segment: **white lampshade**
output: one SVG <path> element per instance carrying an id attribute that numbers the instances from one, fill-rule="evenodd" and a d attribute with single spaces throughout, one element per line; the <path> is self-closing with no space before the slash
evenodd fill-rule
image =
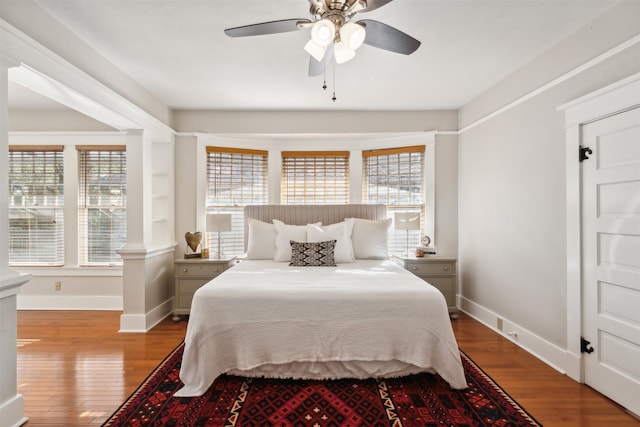
<path id="1" fill-rule="evenodd" d="M 316 44 L 312 38 L 311 40 L 309 40 L 305 46 L 305 50 L 319 62 L 321 62 L 323 59 L 326 51 L 326 47 Z"/>
<path id="2" fill-rule="evenodd" d="M 355 57 L 355 51 L 349 48 L 345 41 L 341 41 L 335 44 L 334 53 L 335 60 L 337 64 L 341 64 L 346 62 Z"/>
<path id="3" fill-rule="evenodd" d="M 207 214 L 207 232 L 213 232 L 230 231 L 232 230 L 232 226 L 231 222 L 232 216 L 231 214 Z"/>
<path id="4" fill-rule="evenodd" d="M 314 42 L 318 45 L 323 47 L 327 46 L 334 41 L 335 37 L 336 28 L 333 22 L 327 19 L 323 19 L 316 22 L 313 26 L 311 32 L 311 37 Z"/>
<path id="5" fill-rule="evenodd" d="M 394 228 L 397 230 L 420 230 L 420 212 L 396 212 L 395 215 Z"/>
<path id="6" fill-rule="evenodd" d="M 345 42 L 349 49 L 355 51 L 363 44 L 366 37 L 366 31 L 364 27 L 360 25 L 355 23 L 350 22 L 343 25 L 340 29 L 340 36 L 342 41 Z"/>

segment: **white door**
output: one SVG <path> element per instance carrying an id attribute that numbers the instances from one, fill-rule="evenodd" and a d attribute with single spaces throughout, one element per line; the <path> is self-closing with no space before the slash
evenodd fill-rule
<path id="1" fill-rule="evenodd" d="M 583 354 L 585 382 L 636 414 L 640 414 L 640 107 L 585 125 L 583 129 L 582 145 L 590 148 L 593 152 L 588 160 L 582 161 L 582 245 L 583 335 L 595 351 Z"/>

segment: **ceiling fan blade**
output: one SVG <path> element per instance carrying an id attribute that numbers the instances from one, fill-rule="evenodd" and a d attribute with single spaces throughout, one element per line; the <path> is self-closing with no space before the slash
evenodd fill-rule
<path id="1" fill-rule="evenodd" d="M 366 0 L 366 6 L 365 8 L 360 10 L 359 12 L 362 13 L 371 11 L 381 7 L 384 6 L 394 0 Z"/>
<path id="2" fill-rule="evenodd" d="M 334 47 L 331 43 L 327 48 L 324 56 L 322 61 L 318 61 L 312 56 L 310 56 L 309 66 L 309 70 L 308 75 L 311 77 L 322 75 L 325 71 L 328 64 L 333 57 L 334 51 Z"/>
<path id="3" fill-rule="evenodd" d="M 311 77 L 317 76 L 323 74 L 324 70 L 324 61 L 322 62 L 318 61 L 312 56 L 310 56 L 309 60 L 309 64 L 308 75 Z"/>
<path id="4" fill-rule="evenodd" d="M 225 34 L 231 37 L 239 37 L 263 35 L 296 31 L 302 28 L 307 24 L 313 23 L 308 19 L 288 19 L 284 20 L 272 21 L 237 27 L 229 28 L 224 30 Z"/>
<path id="5" fill-rule="evenodd" d="M 366 29 L 366 35 L 364 43 L 371 46 L 397 53 L 408 55 L 416 51 L 421 44 L 421 42 L 405 33 L 395 28 L 377 21 L 371 20 L 359 20 L 357 24 L 364 24 Z"/>

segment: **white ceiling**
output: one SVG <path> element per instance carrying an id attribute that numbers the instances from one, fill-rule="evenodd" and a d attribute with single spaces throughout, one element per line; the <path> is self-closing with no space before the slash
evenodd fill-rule
<path id="1" fill-rule="evenodd" d="M 265 36 L 231 38 L 222 33 L 225 28 L 287 18 L 310 18 L 308 0 L 38 0 L 39 4 L 50 14 L 172 109 L 256 110 L 421 110 L 458 108 L 536 56 L 587 24 L 614 5 L 618 0 L 398 0 L 371 12 L 357 15 L 356 19 L 374 19 L 395 27 L 420 40 L 423 44 L 413 55 L 405 56 L 363 45 L 354 59 L 335 68 L 337 101 L 332 103 L 333 73 L 327 72 L 327 92 L 322 89 L 323 77 L 307 77 L 308 57 L 303 48 L 309 37 L 309 30 Z M 11 84 L 10 91 L 10 108 L 54 109 L 56 103 L 46 102 L 37 107 L 38 97 Z"/>

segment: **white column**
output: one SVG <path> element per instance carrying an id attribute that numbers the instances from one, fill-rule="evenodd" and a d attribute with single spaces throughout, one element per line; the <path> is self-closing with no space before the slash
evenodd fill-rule
<path id="1" fill-rule="evenodd" d="M 127 240 L 126 249 L 147 249 L 151 243 L 152 233 L 152 142 L 147 132 L 140 130 L 127 131 L 126 138 L 127 166 Z"/>
<path id="2" fill-rule="evenodd" d="M 131 130 L 126 133 L 127 171 L 127 244 L 116 252 L 123 258 L 123 312 L 120 323 L 120 332 L 140 332 L 146 330 L 146 291 L 147 273 L 146 262 L 151 236 L 151 143 L 142 130 Z"/>
<path id="3" fill-rule="evenodd" d="M 20 286 L 29 280 L 30 275 L 22 275 L 8 268 L 9 252 L 8 236 L 9 228 L 9 218 L 8 203 L 9 199 L 8 176 L 8 68 L 20 65 L 0 54 L 0 426 L 19 426 L 27 421 L 24 412 L 23 396 L 17 393 L 17 320 L 16 295 Z"/>
<path id="4" fill-rule="evenodd" d="M 195 202 L 195 215 L 187 228 L 181 231 L 183 234 L 188 231 L 206 230 L 206 214 L 208 186 L 207 177 L 207 141 L 200 136 L 196 136 L 196 152 L 189 153 L 195 156 L 196 162 L 194 174 L 191 170 L 187 169 L 188 172 L 184 173 L 181 182 L 184 186 L 181 188 L 195 188 L 194 192 Z M 185 243 L 184 238 L 180 238 L 180 242 L 183 248 Z M 187 165 L 191 164 L 193 157 L 186 161 Z M 183 165 L 185 162 L 185 157 L 183 153 L 182 158 Z M 204 243 L 208 245 L 206 238 Z"/>
<path id="5" fill-rule="evenodd" d="M 270 149 L 268 155 L 268 194 L 269 204 L 274 204 L 279 205 L 281 201 L 282 157 L 281 150 Z"/>
<path id="6" fill-rule="evenodd" d="M 123 258 L 123 312 L 120 322 L 120 332 L 146 332 L 171 313 L 173 298 L 172 279 L 172 271 L 174 244 L 170 243 L 154 241 L 153 225 L 154 213 L 154 167 L 158 174 L 164 174 L 168 167 L 165 162 L 174 155 L 160 143 L 154 144 L 150 131 L 129 131 L 125 134 L 127 154 L 127 244 L 116 252 Z M 158 193 L 173 197 L 171 189 L 158 189 Z M 155 212 L 159 216 L 170 217 L 166 212 Z M 168 208 L 161 203 L 156 209 Z M 167 229 L 166 233 L 172 233 L 172 229 Z M 172 211 L 174 206 L 168 206 Z M 170 235 L 166 240 L 172 240 Z"/>

